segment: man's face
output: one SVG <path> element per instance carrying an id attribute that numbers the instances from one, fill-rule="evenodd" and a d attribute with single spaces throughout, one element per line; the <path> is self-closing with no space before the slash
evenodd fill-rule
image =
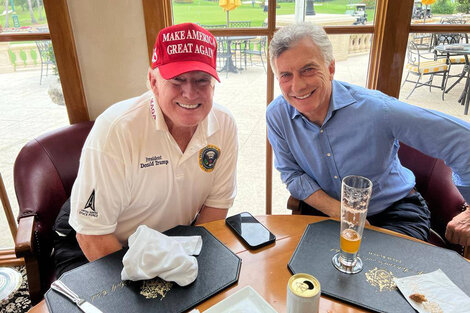
<path id="1" fill-rule="evenodd" d="M 311 121 L 321 126 L 327 113 L 332 89 L 332 84 L 335 68 L 335 64 L 333 60 L 329 66 L 326 65 L 320 50 L 309 37 L 300 40 L 293 46 L 284 52 L 278 57 L 274 61 L 275 74 L 278 80 L 283 95 L 288 102 Z"/>
<path id="2" fill-rule="evenodd" d="M 206 117 L 211 110 L 215 83 L 213 77 L 206 73 L 201 71 L 194 71 L 182 74 L 166 81 L 156 70 L 149 73 L 150 84 L 170 130 L 176 127 L 181 128 L 194 127 Z"/>

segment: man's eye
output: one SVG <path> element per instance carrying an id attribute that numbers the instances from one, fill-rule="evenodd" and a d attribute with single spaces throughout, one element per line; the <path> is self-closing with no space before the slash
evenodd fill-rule
<path id="1" fill-rule="evenodd" d="M 279 78 L 279 79 L 281 82 L 286 81 L 290 79 L 291 75 L 290 73 L 284 73 L 280 75 Z"/>
<path id="2" fill-rule="evenodd" d="M 309 74 L 313 73 L 315 69 L 311 67 L 307 68 L 305 68 L 302 72 L 305 74 Z"/>
<path id="3" fill-rule="evenodd" d="M 200 79 L 196 80 L 196 83 L 200 85 L 203 85 L 209 83 L 210 81 L 211 80 L 207 79 L 203 78 L 205 79 Z"/>

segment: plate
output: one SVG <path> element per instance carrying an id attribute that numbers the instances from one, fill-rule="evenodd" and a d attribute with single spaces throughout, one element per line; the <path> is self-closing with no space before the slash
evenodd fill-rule
<path id="1" fill-rule="evenodd" d="M 8 299 L 10 295 L 14 293 L 21 286 L 22 280 L 22 275 L 17 271 L 11 268 L 7 267 L 0 267 L 0 301 Z"/>
<path id="2" fill-rule="evenodd" d="M 232 295 L 216 304 L 203 313 L 277 313 L 268 302 L 261 297 L 251 286 L 246 286 Z"/>

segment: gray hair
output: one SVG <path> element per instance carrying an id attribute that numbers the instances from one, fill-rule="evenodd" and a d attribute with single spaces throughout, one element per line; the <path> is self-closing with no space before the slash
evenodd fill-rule
<path id="1" fill-rule="evenodd" d="M 331 62 L 334 58 L 332 45 L 323 27 L 307 22 L 302 22 L 293 24 L 280 28 L 274 35 L 270 43 L 269 47 L 271 66 L 274 67 L 274 60 L 280 56 L 284 52 L 293 46 L 299 41 L 305 38 L 311 38 L 314 44 L 319 47 L 320 50 L 327 66 L 329 66 Z"/>

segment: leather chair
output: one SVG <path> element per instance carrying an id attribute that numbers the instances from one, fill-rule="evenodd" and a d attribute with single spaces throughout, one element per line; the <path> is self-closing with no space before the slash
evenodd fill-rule
<path id="1" fill-rule="evenodd" d="M 51 256 L 53 245 L 53 225 L 62 205 L 69 198 L 73 184 L 77 175 L 80 156 L 84 142 L 94 122 L 82 122 L 51 131 L 32 140 L 23 147 L 16 159 L 14 166 L 14 185 L 19 206 L 18 225 L 18 230 L 15 242 L 15 250 L 17 257 L 23 257 L 25 261 L 30 295 L 33 304 L 39 302 L 55 278 L 54 263 Z"/>
<path id="2" fill-rule="evenodd" d="M 455 216 L 465 210 L 467 205 L 464 199 L 452 181 L 452 173 L 450 168 L 446 166 L 443 161 L 426 155 L 411 147 L 401 143 L 398 155 L 402 164 L 413 172 L 416 178 L 416 188 L 421 194 L 426 201 L 431 212 L 431 230 L 429 238 L 429 242 L 437 246 L 455 250 L 466 258 L 470 258 L 470 248 L 458 245 L 450 244 L 445 238 L 445 232 L 447 223 Z M 309 205 L 290 196 L 288 200 L 287 207 L 292 210 L 292 214 L 311 214 L 312 209 Z"/>

